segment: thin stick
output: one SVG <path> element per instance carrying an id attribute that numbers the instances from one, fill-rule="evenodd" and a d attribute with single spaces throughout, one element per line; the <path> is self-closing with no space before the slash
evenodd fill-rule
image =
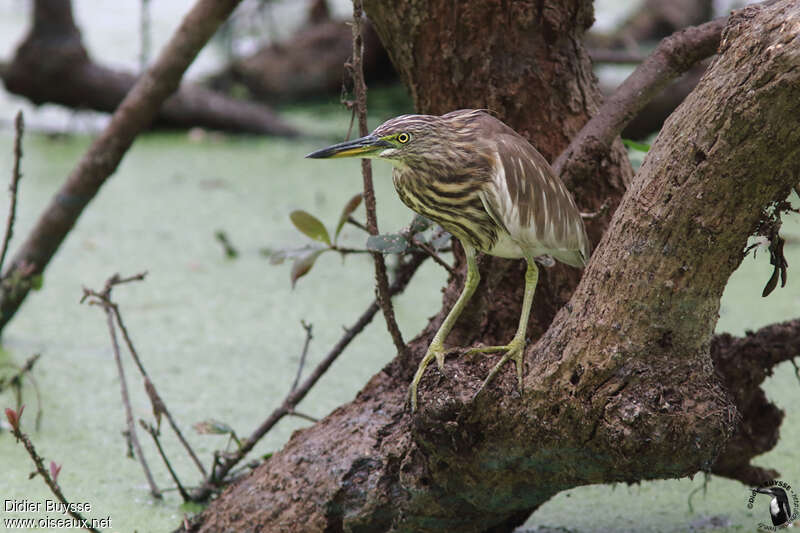
<path id="1" fill-rule="evenodd" d="M 83 529 L 96 533 L 100 533 L 99 530 L 89 525 L 90 521 L 74 510 L 75 506 L 70 504 L 63 494 L 58 484 L 52 477 L 44 465 L 43 459 L 38 454 L 33 444 L 30 440 L 28 436 L 19 429 L 19 425 L 12 426 L 12 433 L 17 439 L 22 442 L 27 452 L 35 464 L 37 472 L 44 480 L 47 485 L 55 496 L 62 504 L 68 513 L 81 525 Z"/>
<path id="2" fill-rule="evenodd" d="M 315 423 L 319 421 L 320 420 L 316 418 L 301 412 L 300 412 L 293 409 L 286 414 L 303 419 L 304 419 L 313 423 Z"/>
<path id="3" fill-rule="evenodd" d="M 346 329 L 344 334 L 336 344 L 299 387 L 290 392 L 279 407 L 274 410 L 251 435 L 248 439 L 243 440 L 238 450 L 233 454 L 221 459 L 215 458 L 211 475 L 203 486 L 193 493 L 194 500 L 202 500 L 207 498 L 215 488 L 219 486 L 234 466 L 240 462 L 267 432 L 285 416 L 293 413 L 297 414 L 294 409 L 355 337 L 368 325 L 381 307 L 375 299 L 351 327 Z M 397 275 L 389 290 L 389 295 L 392 296 L 403 291 L 421 264 L 427 259 L 428 255 L 423 253 L 413 253 L 409 262 L 399 265 Z"/>
<path id="4" fill-rule="evenodd" d="M 153 406 L 154 414 L 161 412 L 165 415 L 172 429 L 183 446 L 203 476 L 207 476 L 207 472 L 192 448 L 181 432 L 171 413 L 162 400 L 139 358 L 138 354 L 134 347 L 132 340 L 123 321 L 117 305 L 113 302 L 109 302 L 115 316 L 124 340 L 129 351 L 147 385 L 146 390 Z"/>
<path id="5" fill-rule="evenodd" d="M 356 102 L 355 110 L 358 116 L 359 132 L 361 136 L 367 135 L 366 98 L 366 87 L 363 70 L 363 39 L 362 35 L 363 11 L 361 0 L 353 0 L 353 54 L 352 67 L 354 87 Z M 378 302 L 383 312 L 386 324 L 395 346 L 402 359 L 408 361 L 410 354 L 405 344 L 395 318 L 394 311 L 389 294 L 389 286 L 384 257 L 380 252 L 372 252 L 375 268 Z M 366 208 L 368 232 L 372 235 L 378 235 L 375 197 L 372 179 L 371 162 L 366 158 L 361 161 L 364 191 L 364 203 Z"/>
<path id="6" fill-rule="evenodd" d="M 175 484 L 184 501 L 187 502 L 192 499 L 181 483 L 166 455 L 161 445 L 157 429 L 142 419 L 139 420 L 141 426 L 151 435 L 159 453 Z"/>
<path id="7" fill-rule="evenodd" d="M 0 272 L 1 272 L 12 236 L 16 213 L 18 184 L 21 178 L 20 165 L 22 154 L 21 142 L 24 131 L 24 120 L 22 111 L 20 109 L 15 118 L 15 136 L 13 153 L 14 159 L 12 175 L 9 188 L 10 192 L 10 205 L 9 212 L 2 244 L 2 251 L 0 251 Z"/>
<path id="8" fill-rule="evenodd" d="M 22 381 L 25 376 L 29 379 L 33 387 L 37 402 L 37 411 L 35 419 L 35 429 L 39 431 L 42 413 L 41 397 L 38 383 L 34 377 L 32 371 L 35 364 L 42 354 L 35 354 L 29 357 L 21 367 L 11 363 L 5 363 L 0 366 L 10 366 L 17 369 L 17 373 L 6 380 L 15 389 L 16 395 L 16 408 L 20 409 L 22 402 Z M 3 381 L 0 381 L 0 393 L 3 389 Z"/>
<path id="9" fill-rule="evenodd" d="M 152 494 L 156 498 L 160 499 L 163 497 L 153 478 L 142 451 L 136 432 L 135 425 L 129 398 L 127 386 L 114 324 L 114 315 L 109 306 L 104 306 L 104 311 L 106 312 L 109 331 L 111 337 L 113 350 L 120 380 L 121 393 L 126 415 L 126 420 L 128 431 L 128 435 L 131 443 L 143 469 Z"/>
<path id="10" fill-rule="evenodd" d="M 81 302 L 90 297 L 95 297 L 104 308 L 111 309 L 122 334 L 123 338 L 130 353 L 145 382 L 145 389 L 153 407 L 154 414 L 160 425 L 160 415 L 164 414 L 177 437 L 203 476 L 207 476 L 207 472 L 192 448 L 181 432 L 171 413 L 159 395 L 155 386 L 150 379 L 140 359 L 125 325 L 118 307 L 111 299 L 111 291 L 114 286 L 135 281 L 141 281 L 145 279 L 147 271 L 123 279 L 116 273 L 106 281 L 103 291 L 99 292 L 84 288 L 84 293 Z"/>
<path id="11" fill-rule="evenodd" d="M 443 260 L 433 248 L 426 243 L 419 240 L 412 236 L 411 239 L 412 244 L 420 248 L 424 251 L 438 264 L 447 270 L 450 275 L 453 276 L 455 275 L 455 271 L 448 263 Z"/>
<path id="12" fill-rule="evenodd" d="M 290 392 L 295 390 L 299 382 L 306 359 L 307 354 L 310 343 L 313 337 L 312 332 L 313 324 L 307 324 L 301 320 L 301 324 L 305 331 L 306 335 L 296 376 L 291 388 Z"/>
<path id="13" fill-rule="evenodd" d="M 369 231 L 366 226 L 365 226 L 351 216 L 352 217 L 348 217 L 347 222 L 348 223 L 368 233 L 369 233 Z"/>
<path id="14" fill-rule="evenodd" d="M 199 52 L 241 0 L 197 0 L 152 65 L 139 78 L 116 109 L 105 129 L 94 140 L 65 182 L 51 200 L 6 269 L 6 278 L 16 273 L 26 280 L 43 272 L 85 208 L 115 170 L 138 134 L 152 123 L 163 103 L 178 87 L 184 73 Z M 0 286 L 0 331 L 11 320 L 32 287 L 23 283 L 21 288 L 10 290 Z"/>

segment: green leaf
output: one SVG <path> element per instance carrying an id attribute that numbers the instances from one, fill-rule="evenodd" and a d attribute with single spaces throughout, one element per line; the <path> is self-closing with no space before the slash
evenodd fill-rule
<path id="1" fill-rule="evenodd" d="M 189 514 L 197 514 L 201 512 L 206 508 L 208 504 L 204 503 L 200 503 L 195 501 L 188 501 L 190 502 L 185 502 L 180 505 L 179 508 L 182 511 Z"/>
<path id="2" fill-rule="evenodd" d="M 364 196 L 360 193 L 352 197 L 345 205 L 340 216 L 334 235 L 334 242 L 337 241 L 340 232 L 347 220 L 360 205 Z"/>
<path id="3" fill-rule="evenodd" d="M 647 153 L 650 150 L 651 146 L 650 144 L 642 143 L 637 142 L 632 140 L 623 138 L 622 141 L 627 148 Z"/>
<path id="4" fill-rule="evenodd" d="M 290 219 L 298 230 L 312 239 L 331 245 L 331 241 L 327 230 L 319 219 L 303 210 L 295 210 L 290 213 Z"/>
<path id="5" fill-rule="evenodd" d="M 387 254 L 399 254 L 405 252 L 408 248 L 409 245 L 407 240 L 403 234 L 382 234 L 369 236 L 366 243 L 366 247 L 368 250 Z"/>
<path id="6" fill-rule="evenodd" d="M 293 263 L 290 275 L 292 286 L 293 289 L 298 279 L 306 275 L 310 271 L 319 255 L 326 250 L 324 249 L 316 249 L 308 252 L 296 258 Z"/>
<path id="7" fill-rule="evenodd" d="M 423 232 L 432 226 L 433 222 L 429 219 L 421 215 L 416 214 L 410 224 L 407 232 L 411 235 L 415 235 L 418 233 Z"/>

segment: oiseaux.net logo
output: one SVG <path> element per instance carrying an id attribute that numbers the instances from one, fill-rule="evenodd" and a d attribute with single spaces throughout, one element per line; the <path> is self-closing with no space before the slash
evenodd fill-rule
<path id="1" fill-rule="evenodd" d="M 787 527 L 800 518 L 800 498 L 789 483 L 779 480 L 768 480 L 752 490 L 747 502 L 747 508 L 753 510 L 756 515 L 763 518 L 758 524 L 758 531 L 777 531 Z"/>

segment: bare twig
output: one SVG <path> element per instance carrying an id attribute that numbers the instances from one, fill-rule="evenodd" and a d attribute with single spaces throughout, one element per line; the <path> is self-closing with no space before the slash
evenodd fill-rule
<path id="1" fill-rule="evenodd" d="M 27 452 L 35 464 L 37 472 L 42 478 L 55 496 L 64 507 L 67 513 L 75 519 L 85 530 L 97 533 L 100 531 L 89 524 L 91 522 L 75 510 L 75 505 L 70 503 L 63 494 L 58 484 L 45 467 L 43 459 L 38 454 L 33 444 L 27 435 L 21 431 L 18 422 L 16 425 L 12 424 L 12 432 L 17 439 L 22 442 Z"/>
<path id="2" fill-rule="evenodd" d="M 450 275 L 453 276 L 455 275 L 455 270 L 448 263 L 443 260 L 433 248 L 426 243 L 420 241 L 413 236 L 412 235 L 411 240 L 412 244 L 420 248 L 424 251 L 438 264 L 447 270 Z"/>
<path id="3" fill-rule="evenodd" d="M 588 51 L 591 58 L 594 63 L 629 64 L 636 64 L 640 63 L 646 59 L 646 54 L 636 51 L 624 50 L 605 48 L 596 48 Z"/>
<path id="4" fill-rule="evenodd" d="M 158 430 L 150 424 L 149 424 L 142 419 L 139 420 L 141 426 L 151 435 L 159 453 L 175 484 L 184 501 L 187 502 L 192 499 L 181 483 L 166 455 L 161 445 Z"/>
<path id="5" fill-rule="evenodd" d="M 118 307 L 111 299 L 111 291 L 114 286 L 135 281 L 142 281 L 146 277 L 147 271 L 125 278 L 120 278 L 119 274 L 115 274 L 106 281 L 103 291 L 99 292 L 84 288 L 84 294 L 81 303 L 89 296 L 96 298 L 101 305 L 112 313 L 120 329 L 124 341 L 138 369 L 144 380 L 146 392 L 153 408 L 154 414 L 160 426 L 160 414 L 164 414 L 177 437 L 203 476 L 207 476 L 207 472 L 192 448 L 183 435 L 172 415 L 161 398 L 140 359 L 125 325 Z"/>
<path id="6" fill-rule="evenodd" d="M 295 379 L 290 390 L 290 393 L 296 389 L 299 382 L 306 359 L 307 354 L 310 343 L 313 338 L 312 330 L 313 328 L 313 324 L 308 324 L 304 321 L 301 320 L 301 324 L 305 331 L 306 335 L 303 347 L 301 354 L 297 372 Z"/>
<path id="7" fill-rule="evenodd" d="M 110 307 L 106 305 L 104 309 L 107 316 L 107 321 L 120 382 L 121 393 L 126 415 L 126 423 L 128 431 L 128 436 L 135 453 L 141 464 L 146 478 L 152 494 L 155 498 L 161 499 L 163 497 L 153 478 L 143 453 L 137 436 L 122 362 L 114 324 L 114 314 Z"/>
<path id="8" fill-rule="evenodd" d="M 202 48 L 241 0 L 197 0 L 152 65 L 139 78 L 116 109 L 107 127 L 93 142 L 44 211 L 7 268 L 4 277 L 15 274 L 23 275 L 26 280 L 42 273 L 74 225 L 84 209 L 115 170 L 138 134 L 152 123 L 165 101 L 178 87 L 184 73 Z M 15 290 L 0 290 L 0 330 L 10 321 L 28 293 L 30 286 Z M 33 265 L 28 273 L 26 265 Z"/>
<path id="9" fill-rule="evenodd" d="M 365 249 L 359 249 L 353 248 L 343 247 L 336 245 L 331 245 L 330 249 L 344 255 L 354 254 L 373 253 L 369 250 Z"/>
<path id="10" fill-rule="evenodd" d="M 32 373 L 33 367 L 42 354 L 35 354 L 28 358 L 22 366 L 18 366 L 12 363 L 5 363 L 1 366 L 9 366 L 17 370 L 16 374 L 9 377 L 0 379 L 0 391 L 1 393 L 6 382 L 15 389 L 16 399 L 16 408 L 19 409 L 22 405 L 22 379 L 27 376 L 33 387 L 37 402 L 37 411 L 35 419 L 35 427 L 38 432 L 40 426 L 42 411 L 41 397 L 38 383 Z"/>
<path id="11" fill-rule="evenodd" d="M 294 410 L 296 409 L 292 409 L 286 414 L 293 416 L 315 423 L 319 420 L 316 418 L 301 412 Z"/>
<path id="12" fill-rule="evenodd" d="M 366 226 L 365 226 L 360 222 L 355 219 L 351 216 L 352 217 L 348 217 L 347 222 L 348 223 L 368 233 L 369 233 L 369 231 Z"/>
<path id="13" fill-rule="evenodd" d="M 24 120 L 22 111 L 20 109 L 15 118 L 15 135 L 13 155 L 14 158 L 13 169 L 9 188 L 10 192 L 10 205 L 9 212 L 2 244 L 2 249 L 0 252 L 0 271 L 1 273 L 12 236 L 16 213 L 18 184 L 21 178 L 20 165 L 22 154 L 21 142 L 24 131 Z"/>
<path id="14" fill-rule="evenodd" d="M 279 407 L 275 409 L 247 439 L 242 441 L 238 451 L 224 458 L 215 457 L 211 475 L 204 485 L 193 494 L 195 500 L 205 500 L 218 486 L 222 484 L 235 465 L 240 462 L 266 433 L 285 416 L 297 413 L 294 409 L 355 337 L 368 325 L 380 308 L 379 303 L 375 299 L 350 328 L 345 329 L 345 333 L 309 376 L 295 389 L 290 392 Z M 389 297 L 403 291 L 419 267 L 428 256 L 423 253 L 413 253 L 408 262 L 402 264 L 398 267 L 396 277 L 389 289 Z"/>
<path id="15" fill-rule="evenodd" d="M 367 135 L 366 98 L 366 87 L 363 71 L 363 9 L 361 0 L 353 0 L 353 49 L 352 70 L 356 103 L 355 110 L 358 116 L 359 132 L 361 136 Z M 386 324 L 396 348 L 404 360 L 408 360 L 410 354 L 404 342 L 395 318 L 394 311 L 389 294 L 389 286 L 384 257 L 380 252 L 372 253 L 375 267 L 378 301 L 383 312 Z M 367 158 L 361 160 L 364 189 L 364 203 L 366 208 L 368 232 L 372 235 L 378 235 L 375 197 L 372 179 L 371 162 Z"/>
<path id="16" fill-rule="evenodd" d="M 193 449 L 185 438 L 165 403 L 161 399 L 157 392 L 141 362 L 135 349 L 127 329 L 123 322 L 117 305 L 112 303 L 112 308 L 124 340 L 142 376 L 145 380 L 146 390 L 153 406 L 154 414 L 161 412 L 165 415 L 172 429 L 183 446 L 203 476 L 207 476 L 207 473 Z"/>

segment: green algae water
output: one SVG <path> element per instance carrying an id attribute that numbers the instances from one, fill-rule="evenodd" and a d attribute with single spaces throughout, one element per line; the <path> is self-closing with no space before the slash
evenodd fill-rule
<path id="1" fill-rule="evenodd" d="M 281 402 L 294 378 L 305 334 L 301 319 L 315 326 L 305 369 L 307 374 L 374 298 L 372 264 L 368 256 L 322 255 L 312 271 L 291 290 L 288 264 L 273 266 L 260 252 L 261 248 L 301 246 L 307 243 L 287 218 L 292 209 L 305 208 L 333 227 L 345 202 L 362 188 L 358 161 L 323 164 L 302 158 L 322 142 L 209 136 L 192 142 L 186 134 L 149 134 L 141 137 L 86 211 L 46 271 L 42 291 L 32 293 L 5 333 L 0 363 L 20 365 L 32 354 L 42 354 L 34 372 L 40 388 L 43 415 L 39 432 L 32 425 L 37 407 L 32 387 L 25 386 L 23 425 L 46 460 L 63 464 L 59 481 L 69 500 L 91 504 L 90 517 L 112 516 L 112 531 L 166 531 L 178 525 L 182 515 L 179 495 L 168 491 L 163 501 L 153 501 L 138 463 L 126 457 L 124 413 L 105 318 L 99 306 L 79 305 L 83 286 L 99 289 L 110 275 L 149 272 L 145 281 L 117 287 L 114 292 L 140 356 L 160 393 L 208 469 L 214 449 L 225 448 L 225 437 L 196 434 L 189 426 L 205 419 L 221 420 L 245 437 Z M 23 237 L 88 145 L 89 138 L 52 139 L 31 133 L 25 137 L 23 171 L 15 235 Z M 379 318 L 360 336 L 302 403 L 303 412 L 318 418 L 352 398 L 366 380 L 388 362 L 392 343 Z M 421 268 L 412 286 L 396 300 L 398 320 L 405 335 L 411 338 L 439 308 L 446 272 L 432 263 Z M 0 493 L 3 499 L 43 502 L 52 497 L 40 479 L 27 480 L 34 466 L 7 430 L 0 433 Z M 376 165 L 375 181 L 382 229 L 399 229 L 408 223 L 411 215 L 394 196 L 388 166 Z M 197 484 L 200 475 L 164 425 L 163 442 L 185 485 Z M 287 417 L 258 445 L 252 457 L 277 450 L 295 429 L 309 422 Z M 152 419 L 149 404 L 134 366 L 124 358 L 135 418 Z M 161 488 L 172 484 L 148 435 L 138 432 L 153 474 Z M 227 259 L 213 234 L 223 229 L 239 252 L 237 260 Z M 349 246 L 363 246 L 363 233 L 348 226 L 339 239 Z M 342 114 L 327 127 L 346 131 L 348 117 Z M 12 406 L 15 398 L 10 390 L 0 395 L 0 407 Z M 10 175 L 11 158 L 1 158 L 0 175 Z M 12 137 L 0 134 L 0 151 L 11 148 Z M 42 515 L 4 512 L 2 518 Z"/>

